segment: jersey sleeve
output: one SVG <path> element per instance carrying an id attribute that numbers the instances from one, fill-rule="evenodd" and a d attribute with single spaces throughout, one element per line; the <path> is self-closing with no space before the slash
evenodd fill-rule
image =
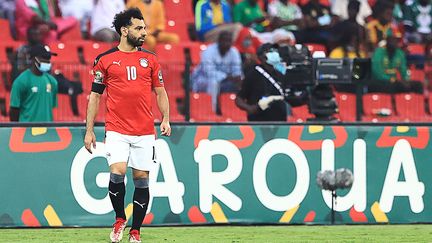
<path id="1" fill-rule="evenodd" d="M 160 64 L 159 63 L 157 60 L 157 58 L 155 57 L 153 62 L 152 79 L 152 88 L 159 87 L 164 87 L 164 83 L 163 76 Z"/>
<path id="2" fill-rule="evenodd" d="M 24 95 L 25 89 L 22 78 L 20 75 L 13 83 L 10 95 L 10 107 L 19 108 L 20 108 L 22 104 L 21 103 L 22 99 L 24 99 L 25 93 Z"/>
<path id="3" fill-rule="evenodd" d="M 103 61 L 99 59 L 101 58 L 96 58 L 92 71 L 93 82 L 92 83 L 91 91 L 101 94 L 102 94 L 106 86 L 106 81 L 105 83 L 106 75 L 106 70 L 103 64 Z"/>

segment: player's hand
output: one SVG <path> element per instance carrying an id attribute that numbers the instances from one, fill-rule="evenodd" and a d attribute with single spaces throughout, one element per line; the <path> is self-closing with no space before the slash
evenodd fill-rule
<path id="1" fill-rule="evenodd" d="M 162 121 L 162 123 L 160 125 L 161 135 L 164 136 L 170 136 L 171 132 L 171 129 L 169 121 Z"/>
<path id="2" fill-rule="evenodd" d="M 88 153 L 92 153 L 91 147 L 92 148 L 96 149 L 96 139 L 95 135 L 93 131 L 87 131 L 85 135 L 84 142 L 85 148 L 90 152 Z"/>

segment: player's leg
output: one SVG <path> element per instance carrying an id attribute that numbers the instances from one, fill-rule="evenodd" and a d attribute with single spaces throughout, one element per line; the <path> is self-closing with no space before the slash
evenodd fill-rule
<path id="1" fill-rule="evenodd" d="M 140 228 L 145 217 L 149 202 L 150 195 L 149 192 L 149 171 L 142 171 L 133 169 L 133 174 L 135 189 L 133 197 L 133 209 L 132 224 L 130 232 L 129 241 L 137 243 L 140 242 Z"/>
<path id="2" fill-rule="evenodd" d="M 149 190 L 149 175 L 155 166 L 156 165 L 155 160 L 156 159 L 155 152 L 155 139 L 154 135 L 143 136 L 137 137 L 131 147 L 131 151 L 129 163 L 129 167 L 133 167 L 133 174 L 135 189 L 133 199 L 133 220 L 129 238 L 130 242 L 140 242 L 140 228 L 145 217 L 150 197 Z"/>
<path id="3" fill-rule="evenodd" d="M 130 146 L 125 136 L 118 133 L 107 131 L 105 142 L 106 147 L 108 164 L 110 165 L 109 195 L 113 207 L 116 215 L 116 219 L 111 233 L 110 234 L 110 238 L 112 242 L 119 242 L 122 238 L 124 229 L 126 226 L 126 218 L 124 208 L 125 186 L 124 180 L 127 169 L 127 162 L 129 155 L 129 148 Z"/>

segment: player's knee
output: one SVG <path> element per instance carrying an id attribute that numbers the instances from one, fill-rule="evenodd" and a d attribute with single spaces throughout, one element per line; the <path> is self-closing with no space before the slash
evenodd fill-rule
<path id="1" fill-rule="evenodd" d="M 125 175 L 116 174 L 114 173 L 110 173 L 110 181 L 117 184 L 118 183 L 123 183 L 124 181 Z"/>
<path id="2" fill-rule="evenodd" d="M 147 178 L 138 178 L 134 179 L 134 184 L 136 188 L 148 188 L 149 186 L 149 179 Z"/>

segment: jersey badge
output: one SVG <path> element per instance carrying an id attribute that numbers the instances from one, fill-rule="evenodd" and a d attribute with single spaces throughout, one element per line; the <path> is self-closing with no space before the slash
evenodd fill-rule
<path id="1" fill-rule="evenodd" d="M 102 84 L 103 82 L 103 75 L 101 71 L 95 71 L 94 74 L 94 82 L 97 83 Z"/>
<path id="2" fill-rule="evenodd" d="M 148 65 L 148 60 L 144 58 L 141 58 L 139 61 L 141 66 L 145 68 L 148 67 L 149 63 Z"/>
<path id="3" fill-rule="evenodd" d="M 50 83 L 49 82 L 46 86 L 46 91 L 47 93 L 51 93 L 52 87 Z"/>
<path id="4" fill-rule="evenodd" d="M 162 72 L 160 69 L 158 73 L 158 74 L 159 81 L 162 85 L 164 81 L 163 80 Z"/>

